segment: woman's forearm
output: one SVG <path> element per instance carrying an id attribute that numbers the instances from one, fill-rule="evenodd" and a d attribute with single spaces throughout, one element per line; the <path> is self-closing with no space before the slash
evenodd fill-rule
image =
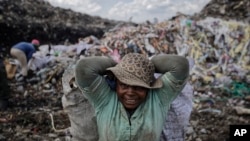
<path id="1" fill-rule="evenodd" d="M 94 57 L 87 57 L 78 61 L 76 65 L 75 72 L 75 77 L 77 82 L 82 88 L 90 86 L 92 83 L 98 76 L 103 75 L 105 74 L 106 70 L 108 67 L 112 67 L 116 65 L 116 62 L 112 60 L 113 59 L 106 57 L 96 56 Z"/>
<path id="2" fill-rule="evenodd" d="M 152 59 L 153 64 L 155 65 L 156 73 L 160 73 L 165 74 L 163 73 L 170 72 L 176 79 L 180 80 L 184 80 L 188 77 L 189 73 L 189 65 L 188 61 L 185 57 L 177 55 L 162 54 L 160 55 L 154 56 Z"/>

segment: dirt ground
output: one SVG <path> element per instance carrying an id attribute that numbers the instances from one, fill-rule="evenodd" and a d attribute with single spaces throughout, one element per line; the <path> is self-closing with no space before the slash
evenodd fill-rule
<path id="1" fill-rule="evenodd" d="M 59 80 L 56 85 L 56 92 L 38 92 L 42 90 L 36 89 L 36 84 L 28 84 L 26 87 L 28 91 L 24 93 L 19 93 L 17 83 L 13 82 L 10 83 L 12 94 L 11 92 L 10 107 L 6 111 L 0 112 L 0 141 L 55 141 L 66 141 L 70 136 L 68 130 L 63 130 L 70 126 L 68 116 L 64 113 L 61 102 L 61 98 L 63 94 L 62 89 L 62 85 Z M 215 93 L 216 98 L 210 98 L 205 100 L 201 100 L 200 96 L 196 95 L 194 97 L 194 108 L 192 114 L 191 113 L 190 125 L 187 130 L 186 141 L 227 141 L 229 138 L 229 125 L 234 124 L 250 124 L 250 115 L 238 115 L 233 107 L 240 104 L 242 106 L 250 108 L 250 103 L 242 98 L 232 98 L 224 94 L 219 93 Z M 51 115 L 55 121 L 52 122 Z M 54 123 L 54 129 L 52 123 Z"/>

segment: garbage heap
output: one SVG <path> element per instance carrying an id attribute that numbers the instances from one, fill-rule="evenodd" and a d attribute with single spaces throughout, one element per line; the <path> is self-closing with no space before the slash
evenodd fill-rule
<path id="1" fill-rule="evenodd" d="M 112 50 L 109 55 L 114 56 L 114 50 L 120 53 L 113 58 L 121 57 L 125 54 L 131 52 L 137 52 L 145 54 L 150 57 L 155 54 L 165 53 L 182 55 L 194 59 L 194 66 L 191 72 L 191 82 L 197 90 L 205 87 L 208 89 L 217 88 L 226 93 L 231 94 L 234 96 L 242 96 L 250 94 L 249 84 L 250 82 L 250 54 L 249 50 L 250 46 L 250 28 L 249 24 L 232 20 L 225 21 L 221 19 L 213 18 L 208 18 L 201 20 L 191 20 L 191 17 L 180 15 L 171 20 L 155 24 L 147 23 L 136 26 L 119 26 L 104 34 L 104 36 L 101 40 L 100 50 L 102 51 L 103 46 L 110 49 L 103 50 L 103 54 L 105 54 L 107 50 Z"/>
<path id="2" fill-rule="evenodd" d="M 189 17 L 184 15 L 180 15 L 170 20 L 158 23 L 154 23 L 146 22 L 138 25 L 120 24 L 105 33 L 103 37 L 99 39 L 93 35 L 83 38 L 79 37 L 78 42 L 73 44 L 66 41 L 64 45 L 42 45 L 32 61 L 31 69 L 37 73 L 30 79 L 30 83 L 39 82 L 43 87 L 45 83 L 54 83 L 61 78 L 64 70 L 76 62 L 80 57 L 97 56 L 109 56 L 118 62 L 126 53 L 133 52 L 142 53 L 150 57 L 156 54 L 164 53 L 181 55 L 193 59 L 194 66 L 193 66 L 190 77 L 190 82 L 198 92 L 210 93 L 214 89 L 218 90 L 217 92 L 225 93 L 229 96 L 246 96 L 250 94 L 250 35 L 250 24 L 231 20 L 226 21 L 221 19 L 209 17 L 201 20 L 193 20 Z M 57 92 L 51 90 L 48 92 Z"/>
<path id="3" fill-rule="evenodd" d="M 203 10 L 194 16 L 200 18 L 210 17 L 221 18 L 219 19 L 227 20 L 231 19 L 239 21 L 243 21 L 247 23 L 250 23 L 250 8 L 249 10 L 250 5 L 250 1 L 248 0 L 212 0 L 202 9 Z"/>

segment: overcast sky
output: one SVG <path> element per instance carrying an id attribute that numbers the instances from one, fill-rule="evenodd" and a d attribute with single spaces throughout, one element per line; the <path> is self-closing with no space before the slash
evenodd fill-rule
<path id="1" fill-rule="evenodd" d="M 68 9 L 72 9 L 74 11 L 83 13 L 88 14 L 94 16 L 99 16 L 103 18 L 107 18 L 110 19 L 128 21 L 131 17 L 133 22 L 145 22 L 146 20 L 153 21 L 154 18 L 156 18 L 160 21 L 166 20 L 176 15 L 176 12 L 180 12 L 191 15 L 200 11 L 210 0 L 122 0 L 124 1 L 118 0 L 45 0 L 50 2 L 50 4 L 54 6 Z"/>

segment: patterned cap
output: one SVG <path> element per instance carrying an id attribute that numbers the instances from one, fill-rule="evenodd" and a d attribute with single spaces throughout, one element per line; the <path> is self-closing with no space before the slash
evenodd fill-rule
<path id="1" fill-rule="evenodd" d="M 143 55 L 138 53 L 128 53 L 130 54 L 126 54 L 122 59 L 120 63 L 119 63 L 114 67 L 109 68 L 106 70 L 109 70 L 113 72 L 113 73 L 116 77 L 118 79 L 123 83 L 133 86 L 139 86 L 147 88 L 158 88 L 162 87 L 162 81 L 159 79 L 155 79 L 154 75 L 155 69 L 153 63 L 147 58 Z"/>

